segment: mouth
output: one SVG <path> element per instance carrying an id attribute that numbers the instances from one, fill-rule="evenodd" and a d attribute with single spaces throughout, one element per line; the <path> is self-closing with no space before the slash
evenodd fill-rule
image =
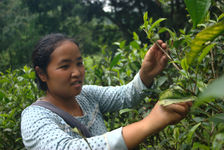
<path id="1" fill-rule="evenodd" d="M 82 81 L 75 81 L 71 83 L 71 86 L 73 86 L 77 88 L 82 86 Z"/>

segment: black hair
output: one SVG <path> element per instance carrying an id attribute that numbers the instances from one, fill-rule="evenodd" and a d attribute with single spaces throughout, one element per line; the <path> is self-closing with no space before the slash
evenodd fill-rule
<path id="1" fill-rule="evenodd" d="M 50 57 L 52 53 L 62 42 L 66 41 L 70 41 L 74 43 L 78 46 L 78 44 L 74 39 L 70 38 L 63 34 L 59 33 L 53 33 L 45 36 L 38 42 L 32 54 L 32 59 L 33 67 L 35 71 L 36 77 L 35 81 L 37 84 L 38 88 L 44 91 L 47 91 L 48 88 L 46 83 L 41 80 L 35 68 L 37 65 L 47 76 L 47 72 L 46 69 L 50 61 Z"/>

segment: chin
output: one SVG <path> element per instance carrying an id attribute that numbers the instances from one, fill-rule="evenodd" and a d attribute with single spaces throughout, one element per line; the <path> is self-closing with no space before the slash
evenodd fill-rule
<path id="1" fill-rule="evenodd" d="M 75 91 L 74 94 L 76 96 L 80 94 L 82 89 L 83 88 L 80 89 Z"/>

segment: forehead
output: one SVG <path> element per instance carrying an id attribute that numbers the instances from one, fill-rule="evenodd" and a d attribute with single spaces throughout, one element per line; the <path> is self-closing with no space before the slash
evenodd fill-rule
<path id="1" fill-rule="evenodd" d="M 75 59 L 82 56 L 81 55 L 81 54 L 78 46 L 74 43 L 70 41 L 64 41 L 58 45 L 52 53 L 50 57 L 51 57 L 51 61 L 62 61 L 64 59 Z"/>

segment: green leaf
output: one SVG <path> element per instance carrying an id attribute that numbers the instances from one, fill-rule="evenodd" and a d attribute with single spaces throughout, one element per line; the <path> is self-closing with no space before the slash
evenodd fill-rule
<path id="1" fill-rule="evenodd" d="M 183 92 L 183 89 L 178 86 L 173 86 L 175 87 L 172 87 L 168 89 L 164 90 L 166 91 L 161 92 L 159 99 L 161 100 L 166 99 L 180 99 L 184 97 L 187 97 L 188 96 L 184 90 Z"/>
<path id="2" fill-rule="evenodd" d="M 223 123 L 224 125 L 224 113 L 219 113 L 221 114 L 216 114 L 208 119 L 211 121 L 217 123 Z"/>
<path id="3" fill-rule="evenodd" d="M 191 143 L 192 141 L 192 137 L 196 130 L 201 124 L 201 122 L 197 124 L 192 127 L 189 132 L 188 132 L 186 141 L 187 143 Z"/>
<path id="4" fill-rule="evenodd" d="M 210 84 L 207 87 L 199 96 L 197 100 L 195 101 L 194 106 L 195 107 L 196 107 L 204 103 L 214 101 L 215 99 L 213 98 L 224 98 L 224 91 L 223 93 L 224 85 L 224 75 L 214 81 Z"/>
<path id="5" fill-rule="evenodd" d="M 212 146 L 212 150 L 221 150 L 223 148 L 224 142 L 224 133 L 220 133 L 216 134 L 216 135 L 213 141 Z"/>
<path id="6" fill-rule="evenodd" d="M 224 96 L 224 91 L 223 93 L 224 85 L 224 75 L 214 81 L 210 84 L 208 86 L 202 93 L 199 97 L 199 99 L 214 97 L 215 98 L 223 98 Z"/>
<path id="7" fill-rule="evenodd" d="M 151 26 L 151 29 L 155 28 L 155 27 L 161 23 L 163 21 L 167 19 L 165 18 L 159 18 L 158 20 L 154 22 Z"/>
<path id="8" fill-rule="evenodd" d="M 198 24 L 205 18 L 206 14 L 207 13 L 209 8 L 211 4 L 211 0 L 184 0 L 185 3 L 188 11 L 192 20 L 193 24 L 193 27 L 196 27 L 197 25 Z"/>
<path id="9" fill-rule="evenodd" d="M 146 20 L 147 22 L 148 16 L 148 12 L 145 12 L 143 18 L 145 23 Z"/>
<path id="10" fill-rule="evenodd" d="M 162 76 L 158 78 L 157 81 L 157 86 L 160 87 L 164 82 L 165 84 L 165 81 L 169 78 L 166 76 Z"/>
<path id="11" fill-rule="evenodd" d="M 218 21 L 222 19 L 223 17 L 224 19 L 224 13 L 223 13 L 218 17 Z"/>
<path id="12" fill-rule="evenodd" d="M 133 39 L 137 41 L 139 41 L 139 37 L 137 33 L 135 32 L 133 32 Z"/>
<path id="13" fill-rule="evenodd" d="M 187 71 L 189 67 L 189 65 L 187 63 L 186 58 L 185 58 L 181 60 L 181 66 L 187 73 Z"/>
<path id="14" fill-rule="evenodd" d="M 211 149 L 207 146 L 203 144 L 196 142 L 193 144 L 192 150 L 209 150 Z"/>
<path id="15" fill-rule="evenodd" d="M 216 44 L 214 43 L 212 44 L 211 44 L 207 46 L 202 50 L 202 54 L 199 56 L 198 60 L 198 64 L 200 64 L 205 57 L 209 52 Z"/>
<path id="16" fill-rule="evenodd" d="M 206 46 L 205 44 L 210 41 L 210 42 L 214 40 L 217 36 L 222 35 L 224 32 L 224 20 L 212 26 L 206 28 L 197 34 L 194 40 L 192 40 L 191 47 L 191 48 L 190 52 L 186 54 L 187 65 L 188 64 L 190 65 L 193 61 L 194 59 L 198 57 L 198 55 Z"/>
<path id="17" fill-rule="evenodd" d="M 23 69 L 23 70 L 25 73 L 29 73 L 30 69 L 30 68 L 25 65 Z"/>
<path id="18" fill-rule="evenodd" d="M 5 97 L 5 94 L 3 90 L 0 90 L 0 100 L 4 99 L 2 98 Z"/>
<path id="19" fill-rule="evenodd" d="M 134 112 L 138 114 L 138 111 L 135 109 L 130 109 L 126 108 L 128 109 L 123 109 L 119 111 L 119 114 L 121 114 L 129 112 Z"/>
<path id="20" fill-rule="evenodd" d="M 132 41 L 130 44 L 133 48 L 137 49 L 141 49 L 140 48 L 139 44 L 135 41 Z"/>
<path id="21" fill-rule="evenodd" d="M 163 21 L 167 19 L 166 18 L 161 18 L 159 19 L 153 23 L 150 27 L 147 32 L 147 37 L 150 39 L 153 34 L 154 33 L 151 33 L 154 28 L 158 25 L 161 24 L 159 23 Z"/>
<path id="22" fill-rule="evenodd" d="M 186 97 L 188 98 L 174 99 L 165 99 L 159 100 L 159 104 L 163 106 L 167 106 L 173 104 L 184 102 L 194 101 L 196 99 L 193 97 Z"/>
<path id="23" fill-rule="evenodd" d="M 76 127 L 75 127 L 71 130 L 74 132 L 80 135 L 81 135 L 81 134 L 80 130 Z"/>
<path id="24" fill-rule="evenodd" d="M 175 32 L 171 31 L 169 28 L 163 27 L 159 29 L 158 33 L 162 33 L 166 31 L 169 33 L 173 40 L 176 36 Z"/>
<path id="25" fill-rule="evenodd" d="M 119 55 L 115 56 L 110 64 L 110 69 L 114 67 L 113 66 L 117 64 L 120 59 L 121 55 L 122 54 L 117 54 Z"/>

